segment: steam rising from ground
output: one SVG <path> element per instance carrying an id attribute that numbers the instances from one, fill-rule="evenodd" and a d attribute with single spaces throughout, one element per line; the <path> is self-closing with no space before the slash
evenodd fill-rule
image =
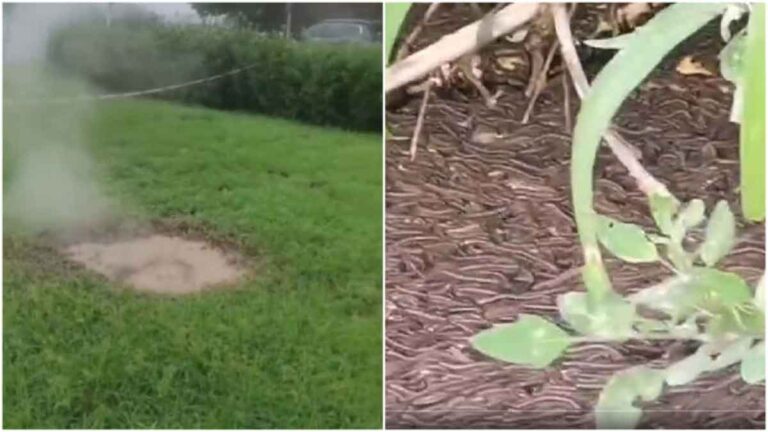
<path id="1" fill-rule="evenodd" d="M 87 137 L 93 108 L 86 103 L 52 105 L 44 102 L 48 99 L 87 94 L 88 87 L 57 75 L 49 65 L 45 64 L 45 51 L 48 39 L 58 26 L 80 19 L 91 19 L 99 12 L 94 6 L 51 4 L 16 4 L 10 9 L 6 3 L 4 7 L 4 133 L 4 217 L 12 231 L 21 228 L 26 231 L 38 232 L 43 230 L 61 232 L 83 228 L 102 220 L 108 216 L 112 207 L 94 175 L 92 161 L 87 151 Z"/>

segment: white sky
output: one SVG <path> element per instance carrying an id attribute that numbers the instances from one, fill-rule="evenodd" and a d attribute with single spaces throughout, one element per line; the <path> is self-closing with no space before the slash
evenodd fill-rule
<path id="1" fill-rule="evenodd" d="M 178 21 L 187 22 L 199 22 L 199 18 L 196 12 L 192 8 L 189 3 L 142 3 L 143 7 L 162 16 L 165 19 L 172 22 L 180 22 Z"/>

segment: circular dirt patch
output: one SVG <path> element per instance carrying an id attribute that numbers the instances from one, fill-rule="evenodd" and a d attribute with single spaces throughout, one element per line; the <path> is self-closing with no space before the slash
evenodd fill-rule
<path id="1" fill-rule="evenodd" d="M 237 282 L 244 274 L 244 270 L 237 265 L 231 255 L 203 241 L 185 239 L 168 235 L 154 234 L 146 236 L 124 239 L 117 239 L 104 242 L 85 242 L 72 244 L 64 248 L 64 252 L 70 259 L 83 265 L 88 269 L 104 275 L 111 280 L 126 284 L 140 291 L 168 294 L 184 294 L 198 292 L 212 287 Z"/>

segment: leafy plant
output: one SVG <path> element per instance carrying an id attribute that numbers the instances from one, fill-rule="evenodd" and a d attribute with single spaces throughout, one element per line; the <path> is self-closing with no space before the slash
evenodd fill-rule
<path id="1" fill-rule="evenodd" d="M 593 208 L 593 170 L 600 139 L 625 99 L 674 47 L 726 9 L 725 4 L 676 4 L 665 9 L 633 33 L 604 45 L 621 49 L 598 75 L 582 105 L 575 128 L 571 169 L 572 191 L 577 225 L 585 259 L 582 274 L 587 293 L 569 292 L 558 299 L 559 312 L 570 328 L 566 331 L 543 319 L 524 316 L 515 323 L 483 331 L 472 339 L 473 346 L 491 357 L 536 367 L 549 365 L 572 344 L 587 341 L 624 341 L 628 339 L 682 339 L 700 341 L 701 345 L 696 353 L 662 371 L 641 366 L 618 373 L 605 386 L 595 407 L 597 427 L 623 428 L 636 426 L 642 416 L 637 401 L 652 401 L 662 393 L 664 385 L 680 385 L 692 381 L 701 374 L 741 362 L 741 377 L 750 384 L 764 379 L 764 294 L 762 281 L 754 291 L 736 274 L 719 270 L 714 267 L 733 248 L 736 232 L 735 218 L 726 201 L 719 201 L 707 218 L 704 202 L 697 199 L 682 203 L 665 189 L 648 191 L 649 206 L 658 232 L 648 233 L 642 227 L 598 215 Z M 602 261 L 600 245 L 613 255 L 627 262 L 659 262 L 674 270 L 674 277 L 625 297 L 614 292 Z M 704 224 L 705 239 L 692 251 L 685 248 L 689 232 Z M 755 36 L 754 11 L 745 38 L 765 39 L 762 31 Z M 729 63 L 737 78 L 745 74 L 737 63 Z M 652 319 L 638 312 L 640 307 L 657 311 Z M 764 137 L 759 135 L 754 141 L 764 146 Z"/>
<path id="2" fill-rule="evenodd" d="M 63 28 L 52 37 L 47 56 L 56 65 L 85 78 L 108 92 L 120 92 L 142 90 L 190 81 L 223 73 L 244 67 L 250 69 L 217 80 L 158 94 L 156 97 L 219 109 L 248 111 L 319 124 L 359 130 L 381 130 L 381 48 L 377 46 L 337 45 L 299 42 L 263 36 L 248 30 L 198 26 L 167 26 L 163 25 L 136 27 L 93 25 L 84 24 Z"/>

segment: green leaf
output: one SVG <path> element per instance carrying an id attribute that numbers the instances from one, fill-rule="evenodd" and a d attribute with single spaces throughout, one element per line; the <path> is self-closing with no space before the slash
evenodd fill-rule
<path id="1" fill-rule="evenodd" d="M 746 38 L 744 33 L 739 33 L 731 39 L 721 51 L 719 55 L 720 65 L 720 70 L 723 78 L 737 85 L 741 85 L 744 72 L 744 58 L 746 50 Z"/>
<path id="2" fill-rule="evenodd" d="M 735 334 L 759 338 L 764 337 L 765 329 L 765 319 L 764 314 L 755 306 L 751 303 L 747 303 L 733 307 L 715 310 L 706 327 L 706 333 L 715 338 L 720 338 Z"/>
<path id="3" fill-rule="evenodd" d="M 734 273 L 726 272 L 715 269 L 698 267 L 691 271 L 692 283 L 697 293 L 701 293 L 704 297 L 698 298 L 699 305 L 713 311 L 712 307 L 732 307 L 749 302 L 752 298 L 752 294 L 751 290 L 745 281 L 738 275 Z"/>
<path id="4" fill-rule="evenodd" d="M 711 370 L 714 371 L 726 368 L 741 361 L 746 356 L 752 345 L 753 339 L 749 337 L 742 337 L 728 344 L 723 348 L 719 348 L 719 355 L 712 360 Z M 710 358 L 717 351 L 713 351 L 710 355 Z M 716 344 L 709 344 L 713 346 Z"/>
<path id="5" fill-rule="evenodd" d="M 748 352 L 752 343 L 752 338 L 740 338 L 726 345 L 719 343 L 708 343 L 701 345 L 695 353 L 671 365 L 665 369 L 664 374 L 667 384 L 674 386 L 688 384 L 698 378 L 701 374 L 725 368 L 742 360 Z"/>
<path id="6" fill-rule="evenodd" d="M 755 326 L 754 317 L 746 313 L 744 309 L 747 305 L 751 305 L 752 294 L 750 288 L 743 279 L 736 274 L 703 267 L 698 267 L 691 270 L 689 274 L 668 279 L 662 283 L 642 290 L 630 296 L 631 301 L 636 304 L 641 304 L 668 314 L 674 322 L 694 312 L 702 310 L 729 320 L 722 323 L 728 329 L 732 328 L 732 323 L 738 324 L 737 329 L 745 330 L 745 325 L 751 333 Z M 739 315 L 732 317 L 727 315 L 738 311 Z"/>
<path id="7" fill-rule="evenodd" d="M 760 311 L 765 312 L 765 274 L 762 275 L 757 285 L 755 292 L 754 302 Z"/>
<path id="8" fill-rule="evenodd" d="M 687 273 L 691 268 L 693 263 L 690 254 L 685 251 L 681 244 L 681 240 L 677 241 L 673 240 L 667 246 L 666 254 L 668 258 L 676 269 L 683 273 Z M 681 232 L 678 238 L 681 239 L 684 234 Z"/>
<path id="9" fill-rule="evenodd" d="M 602 429 L 608 428 L 613 429 L 630 429 L 636 427 L 642 414 L 641 410 L 635 406 L 636 401 L 652 401 L 659 397 L 663 388 L 665 374 L 661 371 L 651 369 L 645 366 L 638 366 L 618 373 L 611 378 L 601 393 L 595 409 L 597 428 Z"/>
<path id="10" fill-rule="evenodd" d="M 687 203 L 687 204 L 680 213 L 677 219 L 683 226 L 686 231 L 700 224 L 705 218 L 705 205 L 702 199 L 694 199 Z"/>
<path id="11" fill-rule="evenodd" d="M 624 223 L 602 215 L 598 215 L 599 220 L 598 227 L 598 239 L 611 253 L 625 261 L 634 263 L 647 262 L 653 262 L 658 260 L 658 253 L 655 245 L 646 235 L 642 228 L 633 224 Z"/>
<path id="12" fill-rule="evenodd" d="M 616 340 L 625 340 L 633 334 L 633 327 L 636 316 L 635 307 L 620 296 L 615 293 L 606 297 L 590 308 L 588 302 L 588 294 L 579 292 L 570 292 L 558 297 L 557 301 L 560 314 L 573 328 L 581 334 Z"/>
<path id="13" fill-rule="evenodd" d="M 693 381 L 704 372 L 708 371 L 711 365 L 711 360 L 701 347 L 695 353 L 669 366 L 665 370 L 665 379 L 668 384 L 674 386 L 687 384 Z"/>
<path id="14" fill-rule="evenodd" d="M 662 233 L 667 235 L 671 235 L 673 230 L 673 218 L 679 206 L 679 202 L 672 196 L 655 194 L 649 197 L 649 204 L 652 214 L 657 226 Z"/>
<path id="15" fill-rule="evenodd" d="M 579 292 L 568 292 L 568 293 L 558 296 L 557 301 L 560 316 L 575 330 L 584 335 L 592 334 L 592 322 L 587 304 L 587 294 Z"/>
<path id="16" fill-rule="evenodd" d="M 489 356 L 503 361 L 541 368 L 547 366 L 564 352 L 571 345 L 571 338 L 567 333 L 552 323 L 538 316 L 522 314 L 519 320 L 513 324 L 497 325 L 474 336 L 471 341 L 472 346 L 479 351 Z"/>
<path id="17" fill-rule="evenodd" d="M 412 3 L 385 3 L 386 22 L 385 43 L 385 52 L 387 63 L 389 63 L 396 40 L 399 34 L 403 23 Z"/>
<path id="18" fill-rule="evenodd" d="M 742 209 L 745 218 L 752 221 L 760 221 L 765 219 L 765 99 L 765 84 L 766 80 L 765 71 L 765 4 L 754 2 L 748 23 L 744 61 L 744 72 L 743 76 L 744 92 L 743 111 L 740 134 L 740 162 L 741 182 L 740 186 Z"/>
<path id="19" fill-rule="evenodd" d="M 681 318 L 696 310 L 697 300 L 696 292 L 692 288 L 690 278 L 686 277 L 673 277 L 657 285 L 645 288 L 630 296 L 631 301 L 637 304 L 641 304 L 656 310 L 669 314 L 673 321 L 677 321 Z"/>
<path id="20" fill-rule="evenodd" d="M 740 370 L 741 376 L 744 381 L 750 384 L 755 384 L 765 380 L 765 343 L 764 341 L 757 344 L 749 350 L 749 352 L 743 357 Z"/>
<path id="21" fill-rule="evenodd" d="M 711 215 L 706 228 L 705 240 L 700 249 L 700 255 L 703 261 L 709 266 L 713 266 L 730 251 L 733 246 L 735 239 L 735 219 L 726 201 L 720 200 L 716 205 Z"/>

